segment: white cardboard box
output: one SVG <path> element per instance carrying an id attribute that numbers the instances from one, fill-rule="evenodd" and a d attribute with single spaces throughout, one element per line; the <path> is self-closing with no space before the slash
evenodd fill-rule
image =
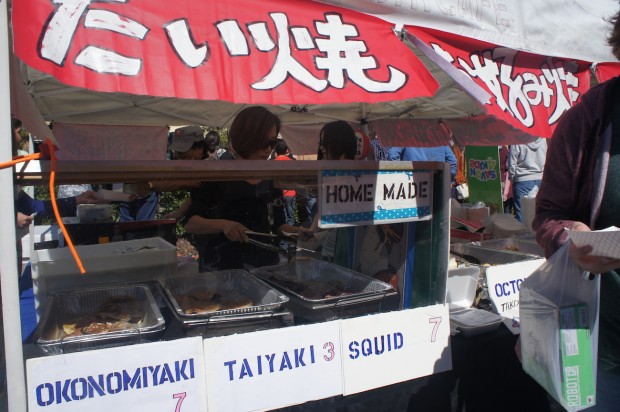
<path id="1" fill-rule="evenodd" d="M 46 249 L 33 251 L 31 256 L 32 266 L 33 290 L 35 297 L 35 306 L 39 317 L 48 293 L 60 290 L 86 288 L 105 283 L 133 283 L 153 280 L 159 277 L 175 274 L 177 261 L 176 252 L 176 247 L 163 239 L 158 237 L 94 245 L 76 246 L 76 250 L 87 273 L 81 275 L 69 248 Z"/>

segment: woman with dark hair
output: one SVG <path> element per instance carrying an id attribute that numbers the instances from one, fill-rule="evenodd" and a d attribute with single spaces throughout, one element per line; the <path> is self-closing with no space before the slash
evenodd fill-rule
<path id="1" fill-rule="evenodd" d="M 242 268 L 244 263 L 254 266 L 272 265 L 279 262 L 278 253 L 249 243 L 248 231 L 280 234 L 284 231 L 296 234 L 304 229 L 285 224 L 285 217 L 282 199 L 282 190 L 274 188 L 273 181 L 260 181 L 203 182 L 200 188 L 192 193 L 191 205 L 184 222 L 185 231 L 195 236 L 195 243 L 200 255 L 200 270 L 217 270 Z M 275 146 L 281 123 L 278 117 L 263 107 L 255 106 L 242 109 L 235 118 L 229 130 L 229 139 L 231 146 L 231 156 L 233 161 L 250 160 L 266 160 Z M 269 237 L 261 237 L 258 241 L 267 244 Z M 277 246 L 277 241 L 272 246 Z"/>
<path id="2" fill-rule="evenodd" d="M 344 121 L 334 121 L 324 125 L 320 132 L 320 141 L 317 156 L 317 160 L 354 160 L 357 150 L 357 138 L 354 130 L 350 124 Z"/>

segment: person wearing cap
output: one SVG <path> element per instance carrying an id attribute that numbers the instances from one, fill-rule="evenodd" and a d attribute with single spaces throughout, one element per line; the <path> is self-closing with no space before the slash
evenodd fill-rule
<path id="1" fill-rule="evenodd" d="M 158 201 L 158 192 L 186 189 L 199 186 L 199 182 L 191 182 L 175 180 L 160 180 L 156 181 L 147 182 L 138 190 L 142 196 L 132 202 L 122 202 L 119 206 L 120 221 L 127 221 L 150 220 L 154 219 Z M 172 143 L 168 146 L 173 155 L 172 159 L 181 160 L 204 160 L 208 155 L 207 151 L 208 147 L 204 137 L 204 130 L 199 126 L 195 125 L 191 125 L 176 129 L 173 135 Z M 165 216 L 167 218 L 176 218 L 182 216 L 189 206 L 184 204 L 179 210 L 170 213 Z"/>
<path id="2" fill-rule="evenodd" d="M 199 126 L 192 125 L 183 127 L 175 130 L 172 141 L 168 148 L 172 151 L 172 159 L 181 160 L 217 160 L 216 152 L 220 142 L 219 132 L 213 131 L 208 132 L 205 138 L 203 129 Z M 200 186 L 200 182 L 175 181 L 168 180 L 160 182 L 150 182 L 151 189 L 162 191 L 172 191 L 182 189 L 193 190 Z M 183 218 L 189 209 L 191 202 L 191 195 L 179 208 L 164 215 L 162 218 L 179 220 Z"/>
<path id="3" fill-rule="evenodd" d="M 169 147 L 173 154 L 173 158 L 179 160 L 196 160 L 205 159 L 207 156 L 207 144 L 204 135 L 204 130 L 199 126 L 192 125 L 176 129 L 171 143 Z"/>
<path id="4" fill-rule="evenodd" d="M 172 140 L 168 148 L 172 153 L 172 160 L 202 160 L 209 159 L 209 153 L 216 150 L 219 143 L 219 135 L 216 143 L 213 138 L 206 140 L 204 135 L 204 131 L 202 127 L 196 125 L 192 125 L 175 129 Z M 173 191 L 183 189 L 191 189 L 200 186 L 199 182 L 193 182 L 182 180 L 173 180 L 167 179 L 165 180 L 152 181 L 148 183 L 151 190 L 158 191 Z M 211 146 L 215 143 L 215 147 Z"/>

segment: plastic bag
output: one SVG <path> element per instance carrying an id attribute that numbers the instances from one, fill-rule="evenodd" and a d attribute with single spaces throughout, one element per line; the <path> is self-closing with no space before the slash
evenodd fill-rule
<path id="1" fill-rule="evenodd" d="M 469 198 L 469 189 L 467 183 L 463 183 L 456 186 L 456 193 L 457 199 L 461 200 L 465 200 Z"/>
<path id="2" fill-rule="evenodd" d="M 594 280 L 585 279 L 582 271 L 568 255 L 569 241 L 521 284 L 520 293 L 521 348 L 523 369 L 569 411 L 577 411 L 595 405 L 596 371 L 598 340 L 598 321 L 600 276 L 596 276 Z"/>

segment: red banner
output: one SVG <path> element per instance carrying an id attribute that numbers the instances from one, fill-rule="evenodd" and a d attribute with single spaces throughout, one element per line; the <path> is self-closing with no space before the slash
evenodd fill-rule
<path id="1" fill-rule="evenodd" d="M 284 104 L 351 102 L 377 102 L 432 95 L 438 85 L 426 68 L 393 33 L 391 24 L 355 11 L 303 0 L 251 0 L 219 1 L 85 0 L 64 1 L 40 0 L 20 0 L 13 3 L 12 23 L 15 53 L 30 66 L 54 76 L 64 83 L 99 91 L 249 103 Z"/>
<path id="2" fill-rule="evenodd" d="M 595 73 L 597 80 L 601 83 L 606 81 L 614 77 L 620 76 L 620 63 L 599 63 L 596 67 Z"/>
<path id="3" fill-rule="evenodd" d="M 441 54 L 457 68 L 469 75 L 475 81 L 494 96 L 487 105 L 488 113 L 501 119 L 513 126 L 535 136 L 550 137 L 560 116 L 573 105 L 590 86 L 589 63 L 531 54 L 435 30 L 415 27 L 407 27 L 408 32 L 412 33 Z"/>

